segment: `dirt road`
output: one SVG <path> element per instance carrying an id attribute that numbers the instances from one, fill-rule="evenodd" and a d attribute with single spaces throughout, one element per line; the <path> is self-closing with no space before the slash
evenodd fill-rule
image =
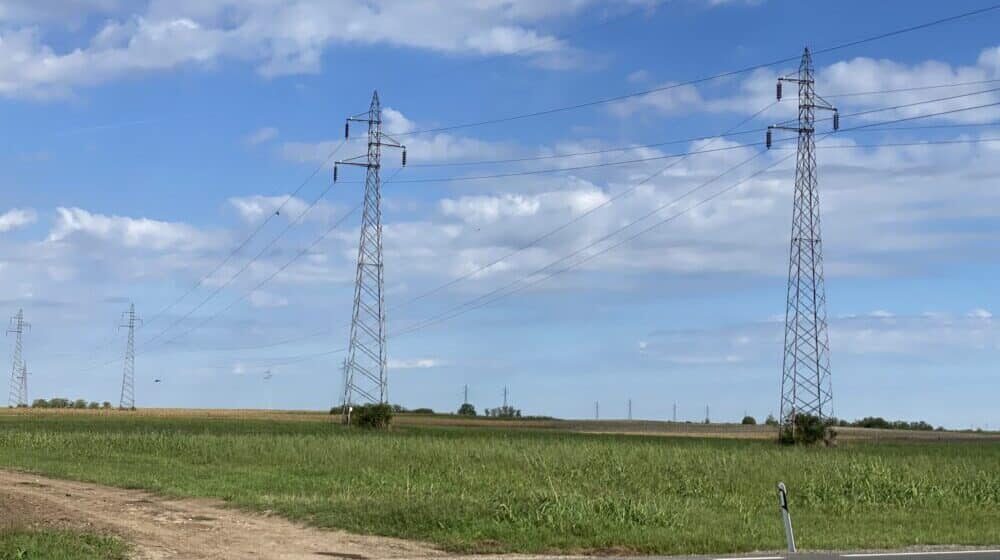
<path id="1" fill-rule="evenodd" d="M 274 516 L 255 515 L 224 507 L 220 502 L 198 499 L 168 499 L 137 490 L 125 490 L 90 484 L 46 478 L 33 475 L 0 471 L 0 523 L 46 527 L 75 528 L 94 532 L 119 535 L 135 546 L 136 558 L 146 560 L 176 559 L 195 560 L 263 559 L 288 560 L 331 558 L 352 559 L 383 558 L 421 558 L 440 557 L 445 554 L 427 545 L 389 538 L 361 536 L 338 531 L 311 528 Z"/>

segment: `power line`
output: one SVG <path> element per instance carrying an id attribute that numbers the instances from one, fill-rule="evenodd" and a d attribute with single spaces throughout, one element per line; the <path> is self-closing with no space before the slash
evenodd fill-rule
<path id="1" fill-rule="evenodd" d="M 836 98 L 866 96 L 929 90 L 936 89 L 942 89 L 1000 82 L 1000 79 L 986 79 L 973 81 L 959 82 L 902 88 L 855 92 L 839 93 L 823 96 L 826 98 Z"/>
<path id="2" fill-rule="evenodd" d="M 520 283 L 603 242 L 648 217 L 644 216 L 606 236 L 526 276 L 511 282 L 491 292 L 459 305 L 433 317 L 391 334 L 390 339 L 426 328 L 506 298 L 586 263 L 631 241 L 691 211 L 763 174 L 791 158 L 795 152 L 770 164 L 736 183 L 685 209 L 663 219 L 571 265 L 534 279 L 522 286 L 516 287 Z M 887 146 L 911 146 L 946 144 L 974 144 L 984 142 L 1000 142 L 1000 138 L 966 140 L 857 145 L 816 146 L 820 149 L 848 149 Z M 281 360 L 287 360 L 277 364 L 267 363 L 268 367 L 305 361 L 345 351 L 343 347 L 336 350 L 316 353 L 290 356 Z M 237 350 L 265 348 L 280 345 L 330 333 L 334 329 L 326 329 L 320 332 L 275 344 L 243 347 Z M 660 208 L 660 211 L 692 193 L 688 192 Z M 508 292 L 503 291 L 512 287 L 516 288 Z"/>
<path id="3" fill-rule="evenodd" d="M 312 181 L 315 177 L 333 158 L 346 142 L 342 140 L 328 155 L 324 161 L 317 166 L 275 210 L 275 212 L 271 213 L 209 273 L 203 276 L 188 290 L 164 308 L 157 312 L 146 322 L 147 326 L 169 311 L 203 285 L 206 280 L 210 278 L 230 261 L 234 256 L 245 248 L 249 243 L 275 216 L 279 215 L 281 210 L 306 186 Z"/>
<path id="4" fill-rule="evenodd" d="M 446 167 L 495 165 L 577 157 L 638 150 L 713 139 L 759 133 L 766 130 L 766 127 L 744 131 L 728 131 L 717 135 L 693 137 L 646 144 L 570 153 L 516 158 L 462 162 L 449 162 L 418 164 L 411 164 L 411 167 Z M 842 114 L 841 117 L 849 117 L 901 109 L 943 101 L 975 96 L 1000 91 L 999 87 L 980 91 L 867 110 Z M 665 158 L 673 156 L 666 155 L 647 158 L 614 162 L 605 162 L 588 166 L 566 167 L 519 172 L 517 174 L 536 174 L 585 169 L 602 166 L 624 165 Z M 466 180 L 475 180 L 510 177 L 514 174 L 495 174 L 480 176 L 462 176 L 439 178 L 412 179 L 404 182 L 452 182 Z M 706 152 L 688 152 L 679 155 L 687 155 Z M 830 120 L 828 117 L 816 121 Z M 793 121 L 783 121 L 788 124 Z M 724 149 L 738 149 L 736 147 Z"/>
<path id="5" fill-rule="evenodd" d="M 198 329 L 229 310 L 238 303 L 242 301 L 271 281 L 299 259 L 307 254 L 330 235 L 337 228 L 362 207 L 363 202 L 356 205 L 332 224 L 329 228 L 316 238 L 307 246 L 301 249 L 281 266 L 249 290 L 228 305 L 207 318 L 197 325 L 168 340 L 166 344 L 172 343 L 193 331 Z M 389 178 L 384 181 L 382 185 L 388 185 L 403 168 L 397 168 Z"/>
<path id="6" fill-rule="evenodd" d="M 674 89 L 685 86 L 708 82 L 798 60 L 799 56 L 797 55 L 754 65 L 713 75 L 640 91 L 576 104 L 498 118 L 418 130 L 396 135 L 407 136 L 490 125 L 538 117 L 606 104 Z M 824 54 L 943 24 L 986 13 L 1000 8 L 1000 4 L 995 4 L 990 6 L 939 19 L 924 23 L 813 51 L 814 54 Z"/>
<path id="7" fill-rule="evenodd" d="M 504 298 L 585 263 L 693 210 L 755 178 L 772 168 L 790 159 L 794 153 L 779 159 L 753 174 L 681 211 L 650 226 L 573 264 L 530 282 L 507 293 L 502 291 L 573 257 L 597 245 L 641 221 L 697 191 L 726 174 L 760 156 L 761 152 L 742 162 L 666 204 L 659 207 L 626 225 L 563 257 L 530 274 L 476 298 L 470 300 L 391 335 L 395 337 L 411 333 L 445 321 Z M 959 111 L 981 108 L 974 107 L 941 112 L 937 114 L 895 120 L 884 123 L 874 123 L 870 126 L 947 114 Z M 829 136 L 829 132 L 821 140 Z M 985 106 L 999 105 L 996 103 Z M 841 129 L 842 132 L 851 129 Z M 863 128 L 867 125 L 855 128 Z"/>
<path id="8" fill-rule="evenodd" d="M 396 309 L 403 308 L 479 273 L 505 260 L 579 221 L 594 212 L 633 191 L 656 176 L 664 172 L 668 168 L 664 168 L 646 178 L 638 184 L 580 215 L 523 246 L 479 268 L 431 289 L 399 305 Z M 973 144 L 1000 141 L 1000 139 L 987 138 L 985 139 L 926 141 L 919 142 L 863 144 L 853 145 L 817 146 L 821 150 L 834 149 L 850 149 L 899 146 L 943 145 L 948 144 Z M 290 338 L 280 342 L 262 345 L 218 350 L 252 350 L 284 345 L 328 334 L 336 329 L 325 329 L 305 336 Z M 899 122 L 933 117 L 938 115 L 982 108 L 981 106 L 950 110 L 903 119 L 874 123 L 853 128 L 840 129 L 844 132 Z M 738 128 L 766 110 L 769 106 L 744 121 L 734 128 Z M 646 214 L 640 221 L 652 214 Z M 683 196 L 689 196 L 690 191 Z M 911 127 L 915 129 L 924 127 Z M 661 208 L 652 213 L 658 212 Z"/>
<path id="9" fill-rule="evenodd" d="M 332 188 L 334 184 L 330 182 L 323 190 L 294 220 L 289 221 L 285 228 L 254 256 L 243 265 L 240 269 L 219 285 L 194 307 L 146 342 L 147 346 L 194 314 L 229 285 L 267 252 L 308 214 L 325 196 Z M 277 216 L 280 210 L 276 210 L 271 216 Z"/>
<path id="10" fill-rule="evenodd" d="M 463 308 L 470 310 L 480 307 L 479 303 L 484 301 L 488 302 L 490 297 L 500 293 L 504 290 L 523 281 L 527 278 L 545 271 L 609 239 L 659 212 L 676 204 L 685 198 L 708 186 L 733 171 L 764 155 L 766 152 L 761 151 L 705 181 L 666 203 L 660 205 L 638 218 L 619 228 L 603 236 L 581 248 L 534 271 L 530 274 L 475 298 L 431 318 L 413 325 L 393 335 L 398 336 L 421 329 L 466 312 L 467 311 L 454 312 Z M 748 178 L 737 184 L 745 182 Z"/>
<path id="11" fill-rule="evenodd" d="M 362 204 L 358 204 L 336 221 L 320 236 L 307 246 L 298 252 L 270 275 L 266 277 L 229 304 L 215 313 L 209 316 L 196 325 L 183 331 L 165 342 L 165 344 L 171 344 L 190 333 L 201 328 L 222 314 L 230 310 L 238 303 L 246 299 L 284 271 L 300 258 L 309 252 L 360 208 Z"/>
<path id="12" fill-rule="evenodd" d="M 686 159 L 695 152 L 680 156 L 680 158 L 648 176 L 631 187 L 596 205 L 565 223 L 544 233 L 518 248 L 491 262 L 450 281 L 440 285 L 411 299 L 398 308 L 404 307 L 483 272 L 505 260 L 534 246 L 548 238 L 560 232 L 620 199 L 631 194 L 648 182 Z M 712 139 L 712 143 L 720 137 L 732 133 L 763 114 L 776 105 L 777 102 L 773 102 L 744 119 L 722 134 Z"/>

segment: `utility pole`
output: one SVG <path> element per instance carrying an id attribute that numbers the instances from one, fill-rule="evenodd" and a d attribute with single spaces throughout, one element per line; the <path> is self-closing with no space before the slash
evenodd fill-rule
<path id="1" fill-rule="evenodd" d="M 508 405 L 508 387 L 504 385 L 503 398 L 503 405 L 504 409 L 507 409 Z"/>
<path id="2" fill-rule="evenodd" d="M 673 404 L 673 408 L 672 419 L 675 424 L 677 421 L 677 405 L 675 401 Z"/>
<path id="3" fill-rule="evenodd" d="M 366 122 L 368 129 L 367 154 L 336 162 L 334 166 L 334 182 L 337 182 L 338 165 L 358 166 L 366 168 L 363 214 L 358 253 L 352 318 L 343 392 L 344 407 L 351 407 L 356 399 L 372 403 L 388 403 L 386 331 L 386 312 L 384 296 L 384 275 L 381 212 L 381 147 L 402 148 L 402 164 L 406 166 L 406 151 L 402 144 L 383 133 L 380 101 L 377 90 L 373 95 L 368 111 L 348 118 L 345 124 L 345 141 L 350 137 L 350 122 Z"/>
<path id="4" fill-rule="evenodd" d="M 464 399 L 463 404 L 465 404 L 469 403 L 468 394 L 468 384 L 464 385 Z"/>
<path id="5" fill-rule="evenodd" d="M 816 155 L 815 150 L 815 113 L 817 109 L 833 112 L 833 130 L 839 130 L 839 111 L 815 92 L 814 72 L 810 50 L 805 48 L 797 74 L 779 78 L 777 85 L 777 99 L 781 99 L 783 82 L 798 85 L 798 126 L 772 126 L 768 128 L 766 145 L 770 146 L 772 129 L 796 131 L 798 141 L 789 265 L 779 423 L 792 426 L 797 414 L 808 414 L 823 418 L 831 406 L 832 392 L 827 325 Z"/>
<path id="6" fill-rule="evenodd" d="M 27 389 L 26 370 L 23 360 L 23 334 L 26 327 L 30 330 L 30 325 L 24 321 L 23 309 L 19 309 L 18 313 L 10 319 L 10 323 L 6 333 L 15 335 L 15 341 L 12 359 L 12 366 L 9 393 L 8 405 L 13 408 L 20 406 L 27 406 Z"/>
<path id="7" fill-rule="evenodd" d="M 630 422 L 632 419 L 632 399 L 628 399 L 627 404 L 627 417 Z"/>
<path id="8" fill-rule="evenodd" d="M 595 401 L 595 420 L 599 420 L 600 416 L 599 415 L 599 401 Z"/>
<path id="9" fill-rule="evenodd" d="M 122 313 L 122 322 L 118 328 L 128 328 L 127 342 L 124 356 L 123 375 L 120 399 L 119 408 L 125 410 L 135 410 L 134 393 L 134 376 L 135 358 L 134 339 L 135 329 L 137 322 L 141 324 L 141 319 L 136 315 L 134 303 L 132 303 L 128 311 Z"/>
<path id="10" fill-rule="evenodd" d="M 710 423 L 710 412 L 709 405 L 706 405 L 705 423 L 708 424 Z"/>

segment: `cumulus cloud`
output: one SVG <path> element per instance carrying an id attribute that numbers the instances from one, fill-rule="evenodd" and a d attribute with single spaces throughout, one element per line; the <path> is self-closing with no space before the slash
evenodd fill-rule
<path id="1" fill-rule="evenodd" d="M 518 147 L 500 142 L 491 142 L 469 137 L 443 133 L 425 134 L 404 138 L 409 156 L 409 164 L 416 168 L 429 164 L 448 162 L 500 159 L 523 153 Z M 324 163 L 332 167 L 330 155 L 341 145 L 341 141 L 325 140 L 318 142 L 289 141 L 282 144 L 280 154 L 284 159 L 295 162 Z M 417 125 L 400 111 L 387 106 L 383 111 L 383 124 L 385 132 L 390 135 L 408 133 L 416 129 Z M 355 131 L 352 126 L 352 141 L 338 151 L 338 157 L 363 153 L 364 147 L 359 138 L 365 131 Z M 385 150 L 383 157 L 384 165 L 396 165 L 400 156 Z"/>
<path id="2" fill-rule="evenodd" d="M 901 91 L 872 95 L 852 95 L 858 93 L 898 90 L 957 83 L 980 82 L 1000 78 L 1000 47 L 991 47 L 981 51 L 975 61 L 965 66 L 930 60 L 908 65 L 891 60 L 861 57 L 816 67 L 816 91 L 839 107 L 846 118 L 850 113 L 900 105 L 919 104 L 892 110 L 868 113 L 855 118 L 865 121 L 880 121 L 917 116 L 992 103 L 1000 101 L 1000 92 L 990 91 L 996 84 L 973 83 L 958 87 L 912 91 Z M 653 93 L 624 100 L 610 105 L 608 111 L 625 119 L 641 112 L 670 116 L 695 112 L 718 113 L 752 113 L 774 102 L 774 90 L 777 77 L 792 72 L 792 67 L 783 70 L 758 69 L 734 84 L 721 81 L 698 86 L 668 82 L 660 84 Z M 954 113 L 937 117 L 943 120 L 962 123 L 983 122 L 1000 117 L 1000 109 L 994 107 Z M 786 88 L 786 99 L 767 114 L 772 118 L 793 118 L 795 113 L 794 93 Z M 930 103 L 924 101 L 977 92 L 985 93 Z"/>
<path id="3" fill-rule="evenodd" d="M 68 208 L 60 207 L 56 210 L 57 218 L 48 236 L 49 243 L 59 243 L 66 242 L 79 238 L 91 239 L 128 248 L 136 248 L 160 251 L 169 250 L 180 250 L 191 251 L 219 245 L 220 240 L 189 225 L 181 223 L 160 221 L 144 218 L 135 218 L 97 214 L 76 207 Z"/>
<path id="4" fill-rule="evenodd" d="M 433 0 L 426 2 L 370 2 L 362 0 L 312 0 L 241 2 L 234 0 L 213 0 L 201 2 L 151 1 L 143 12 L 129 12 L 135 5 L 96 1 L 41 7 L 19 2 L 0 8 L 0 20 L 13 23 L 0 36 L 0 94 L 11 96 L 48 97 L 68 95 L 76 88 L 114 80 L 140 72 L 169 70 L 185 65 L 210 65 L 223 58 L 249 62 L 265 77 L 319 72 L 324 49 L 337 44 L 383 44 L 465 55 L 515 54 L 552 67 L 568 66 L 582 57 L 568 44 L 536 28 L 547 19 L 575 14 L 590 1 L 538 2 L 525 0 L 474 3 Z M 43 26 L 73 18 L 74 13 L 81 19 L 94 14 L 107 22 L 86 41 L 57 49 L 47 42 Z"/>
<path id="5" fill-rule="evenodd" d="M 0 233 L 6 232 L 18 229 L 31 224 L 37 220 L 37 213 L 32 209 L 18 209 L 14 208 L 0 215 Z"/>

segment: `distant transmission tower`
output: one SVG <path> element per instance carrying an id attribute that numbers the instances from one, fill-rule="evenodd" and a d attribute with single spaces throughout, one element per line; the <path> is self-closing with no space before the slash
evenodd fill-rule
<path id="1" fill-rule="evenodd" d="M 27 371 L 23 361 L 23 335 L 25 328 L 30 329 L 30 325 L 24 321 L 23 308 L 16 315 L 12 317 L 6 333 L 15 335 L 15 341 L 12 359 L 12 365 L 8 403 L 10 407 L 27 406 Z"/>
<path id="2" fill-rule="evenodd" d="M 771 129 L 793 130 L 798 134 L 798 143 L 786 308 L 785 341 L 781 387 L 780 422 L 784 425 L 792 425 L 797 414 L 806 414 L 823 417 L 831 405 L 832 393 L 826 311 L 815 142 L 815 110 L 833 111 L 833 130 L 839 129 L 839 114 L 836 108 L 815 93 L 814 73 L 810 51 L 805 48 L 797 75 L 778 78 L 776 98 L 781 99 L 783 82 L 798 84 L 798 123 L 796 127 L 774 126 L 768 128 L 766 145 L 771 146 Z"/>
<path id="3" fill-rule="evenodd" d="M 141 319 L 136 315 L 134 303 L 130 305 L 129 311 L 122 313 L 122 323 L 119 328 L 127 328 L 128 332 L 127 343 L 124 357 L 123 376 L 119 408 L 127 410 L 134 410 L 135 406 L 134 399 L 134 372 L 135 360 L 134 339 L 135 329 L 137 322 L 141 324 Z"/>
<path id="4" fill-rule="evenodd" d="M 403 149 L 402 164 L 406 164 L 405 146 L 383 133 L 379 96 L 375 91 L 368 111 L 348 118 L 345 124 L 345 140 L 350 137 L 350 122 L 365 122 L 368 127 L 367 154 L 334 163 L 334 182 L 337 178 L 339 164 L 366 167 L 366 174 L 362 223 L 358 252 L 356 279 L 349 347 L 345 371 L 343 403 L 348 408 L 358 399 L 371 403 L 388 403 L 386 333 L 386 314 L 384 296 L 384 273 L 382 243 L 381 204 L 381 150 L 383 146 Z"/>

